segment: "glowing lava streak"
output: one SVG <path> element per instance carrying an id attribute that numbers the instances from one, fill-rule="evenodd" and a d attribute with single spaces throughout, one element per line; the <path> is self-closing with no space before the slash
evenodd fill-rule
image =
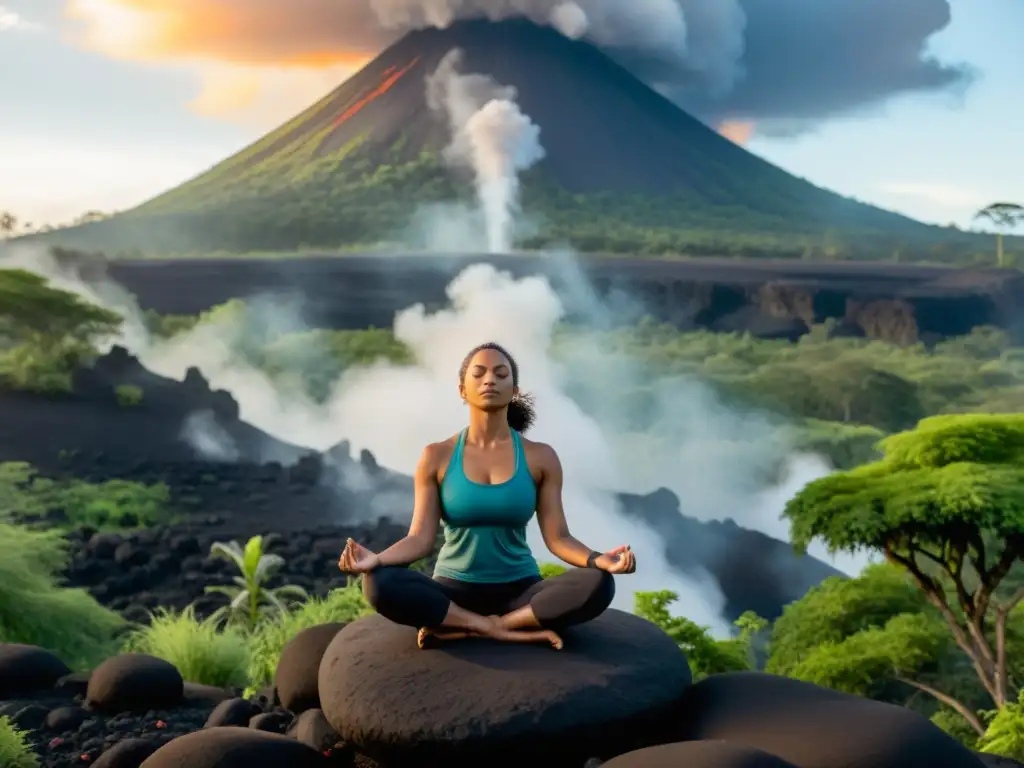
<path id="1" fill-rule="evenodd" d="M 394 71 L 393 67 L 385 71 L 386 79 L 375 89 L 350 106 L 336 119 L 333 127 L 336 128 L 363 109 L 367 105 L 390 90 L 401 77 L 418 63 L 420 57 L 416 57 L 413 61 L 400 70 Z"/>

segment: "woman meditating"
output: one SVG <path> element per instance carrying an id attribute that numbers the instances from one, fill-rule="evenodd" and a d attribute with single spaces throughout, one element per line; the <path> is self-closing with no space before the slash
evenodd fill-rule
<path id="1" fill-rule="evenodd" d="M 423 647 L 432 639 L 455 639 L 474 636 L 513 642 L 545 642 L 560 650 L 562 646 L 559 630 L 596 618 L 609 606 L 615 593 L 612 575 L 635 572 L 635 556 L 628 545 L 603 553 L 590 550 L 570 535 L 562 505 L 562 466 L 553 448 L 521 437 L 534 420 L 531 398 L 519 392 L 519 369 L 509 353 L 494 342 L 475 347 L 464 360 L 459 373 L 459 393 L 469 408 L 469 426 L 459 434 L 425 448 L 415 472 L 415 504 L 409 533 L 379 555 L 350 539 L 338 562 L 343 573 L 362 574 L 364 595 L 377 612 L 396 623 L 419 628 L 418 644 Z M 574 569 L 544 580 L 527 542 L 526 527 L 535 512 L 546 547 Z M 432 553 L 439 525 L 443 525 L 444 539 L 432 578 L 406 567 Z"/>

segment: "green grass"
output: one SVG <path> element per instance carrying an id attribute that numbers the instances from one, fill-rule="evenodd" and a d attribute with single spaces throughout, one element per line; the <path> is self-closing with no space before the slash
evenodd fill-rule
<path id="1" fill-rule="evenodd" d="M 188 606 L 184 611 L 176 612 L 161 609 L 154 613 L 149 624 L 133 630 L 126 636 L 124 651 L 148 654 L 163 659 L 176 667 L 186 681 L 225 688 L 230 687 L 244 688 L 247 684 L 250 657 L 246 634 L 233 627 L 219 628 L 215 621 L 198 619 L 193 608 Z"/>
<path id="2" fill-rule="evenodd" d="M 29 747 L 28 734 L 17 729 L 12 723 L 8 717 L 0 716 L 0 768 L 37 768 L 40 764 L 38 757 Z"/>
<path id="3" fill-rule="evenodd" d="M 322 624 L 340 622 L 350 622 L 374 612 L 362 597 L 361 584 L 357 581 L 350 586 L 332 591 L 323 598 L 315 597 L 297 606 L 289 612 L 278 616 L 259 625 L 250 640 L 251 660 L 249 678 L 253 689 L 259 689 L 272 682 L 283 647 L 297 634 L 305 629 Z"/>
<path id="4" fill-rule="evenodd" d="M 68 544 L 57 531 L 32 531 L 22 526 L 0 523 L 0 642 L 36 645 L 52 651 L 73 669 L 89 670 L 116 650 L 115 633 L 124 623 L 119 615 L 101 605 L 84 590 L 60 587 L 59 580 L 68 560 Z"/>
<path id="5" fill-rule="evenodd" d="M 40 476 L 32 466 L 23 462 L 0 463 L 0 520 L 5 516 L 20 522 L 31 522 L 53 510 L 61 510 L 67 521 L 65 527 L 89 526 L 99 530 L 121 530 L 171 522 L 173 518 L 168 487 L 161 483 L 152 485 L 117 479 L 99 483 L 92 483 L 76 480 L 54 480 Z"/>

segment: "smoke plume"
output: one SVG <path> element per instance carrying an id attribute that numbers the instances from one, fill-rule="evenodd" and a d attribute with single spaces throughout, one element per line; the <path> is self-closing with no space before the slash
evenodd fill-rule
<path id="1" fill-rule="evenodd" d="M 540 141 L 540 129 L 517 106 L 515 88 L 498 84 L 490 77 L 474 74 L 462 74 L 457 70 L 463 53 L 457 49 L 448 53 L 427 80 L 427 101 L 430 109 L 447 113 L 453 139 L 444 154 L 450 164 L 471 169 L 475 177 L 478 198 L 486 221 L 488 250 L 493 253 L 505 253 L 511 249 L 512 225 L 518 209 L 519 174 L 543 159 L 545 153 Z"/>
<path id="2" fill-rule="evenodd" d="M 927 51 L 932 37 L 951 23 L 950 0 L 830 0 L 824 3 L 801 0 L 447 0 L 223 0 L 65 0 L 82 44 L 116 57 L 193 64 L 216 81 L 220 93 L 238 78 L 252 98 L 263 102 L 256 82 L 266 79 L 273 86 L 281 122 L 306 105 L 287 100 L 288 90 L 280 86 L 290 78 L 293 92 L 307 94 L 323 85 L 322 69 L 351 72 L 411 28 L 448 25 L 459 19 L 525 17 L 594 43 L 656 89 L 713 126 L 728 120 L 757 122 L 760 130 L 799 132 L 827 118 L 877 105 L 902 94 L 941 91 L 971 82 L 971 71 L 963 65 L 941 62 Z"/>

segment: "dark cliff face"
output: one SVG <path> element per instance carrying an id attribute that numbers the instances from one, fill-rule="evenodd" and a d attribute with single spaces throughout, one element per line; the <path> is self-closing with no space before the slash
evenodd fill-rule
<path id="1" fill-rule="evenodd" d="M 232 299 L 271 294 L 299 296 L 310 324 L 334 328 L 391 327 L 395 312 L 422 301 L 430 308 L 447 304 L 446 285 L 469 263 L 488 262 L 517 276 L 544 274 L 562 298 L 570 317 L 582 310 L 576 299 L 581 279 L 605 303 L 632 308 L 614 315 L 615 322 L 630 323 L 643 313 L 683 329 L 747 332 L 759 337 L 796 339 L 814 324 L 833 320 L 835 334 L 873 338 L 903 344 L 965 334 L 978 325 L 996 325 L 1017 334 L 1022 331 L 1020 306 L 1024 306 L 1024 275 L 1012 270 L 974 270 L 873 264 L 747 261 L 738 259 L 665 261 L 579 259 L 578 266 L 542 257 L 452 257 L 348 256 L 342 259 L 293 259 L 276 262 L 260 261 L 112 262 L 107 273 L 137 296 L 143 307 L 170 314 L 195 314 Z"/>

